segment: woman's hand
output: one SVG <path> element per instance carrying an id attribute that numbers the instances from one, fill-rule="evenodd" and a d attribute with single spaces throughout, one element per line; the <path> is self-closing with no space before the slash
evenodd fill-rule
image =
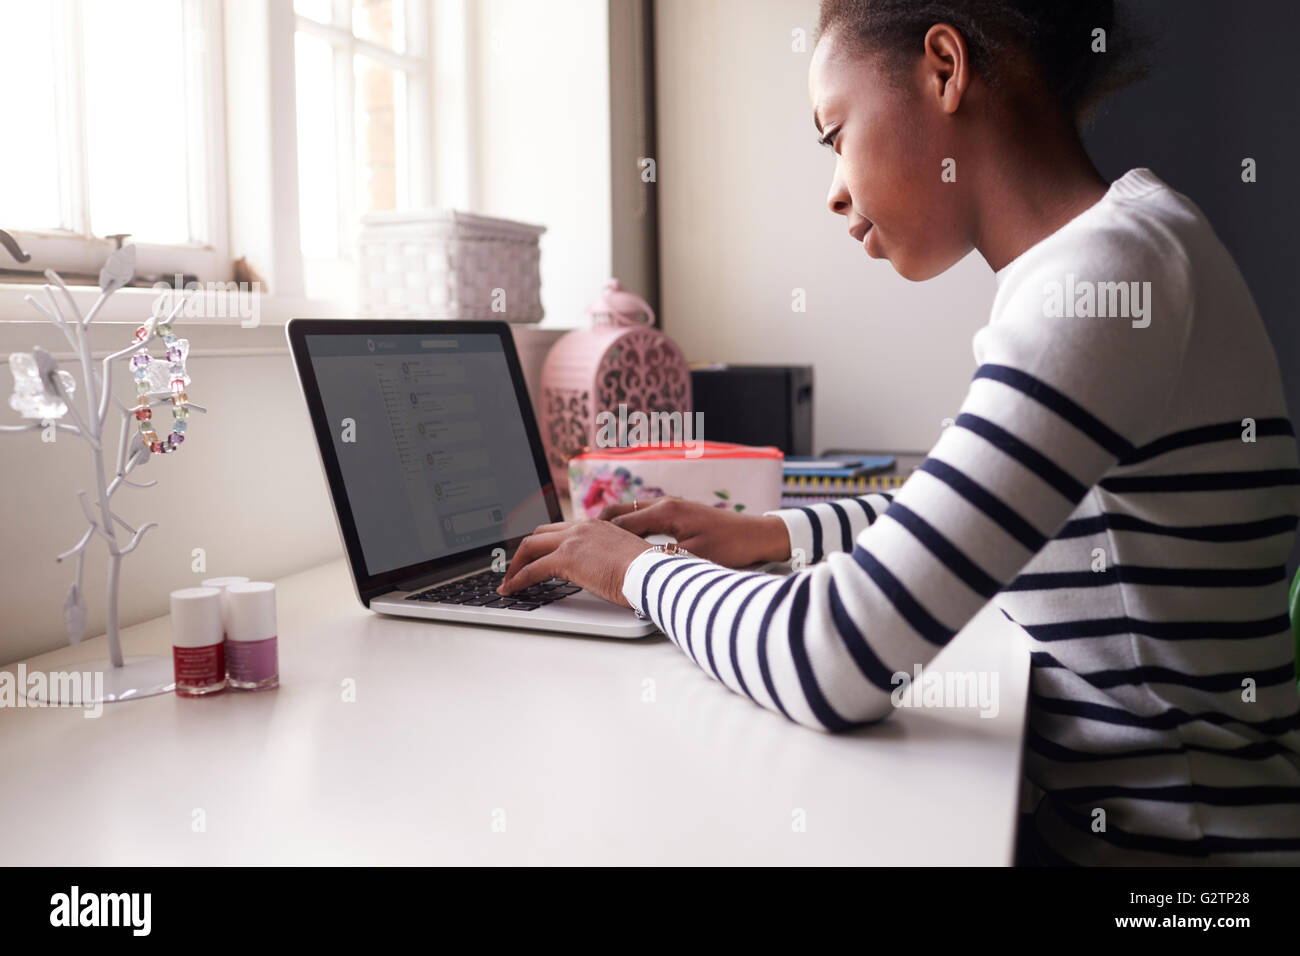
<path id="1" fill-rule="evenodd" d="M 790 556 L 790 539 L 785 523 L 778 516 L 746 515 L 672 497 L 662 497 L 639 503 L 635 509 L 632 504 L 608 505 L 599 517 L 637 535 L 665 534 L 674 538 L 679 545 L 695 555 L 727 567 L 744 567 L 761 562 L 789 560 Z"/>
<path id="2" fill-rule="evenodd" d="M 640 554 L 647 550 L 648 545 L 642 538 L 607 521 L 588 518 L 578 521 L 553 523 L 540 526 L 520 544 L 498 589 L 499 594 L 506 595 L 552 577 L 566 579 L 594 594 L 621 606 L 630 607 L 621 591 L 628 566 Z"/>

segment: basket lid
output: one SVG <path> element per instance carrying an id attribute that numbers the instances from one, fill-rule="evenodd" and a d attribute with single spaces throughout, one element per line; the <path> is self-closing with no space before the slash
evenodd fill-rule
<path id="1" fill-rule="evenodd" d="M 399 225 L 422 226 L 436 226 L 452 228 L 478 228 L 496 231 L 524 233 L 538 235 L 546 231 L 547 227 L 503 218 L 492 217 L 469 213 L 453 209 L 425 208 L 402 211 L 383 211 L 368 213 L 360 217 L 360 223 L 364 226 L 390 226 Z"/>
<path id="2" fill-rule="evenodd" d="M 649 446 L 633 446 L 587 449 L 571 457 L 575 459 L 596 460 L 612 459 L 625 460 L 640 460 L 676 457 L 687 447 L 683 441 Z M 690 445 L 701 450 L 700 458 L 708 460 L 729 459 L 784 459 L 784 453 L 774 446 L 753 446 L 731 443 L 703 440 Z"/>

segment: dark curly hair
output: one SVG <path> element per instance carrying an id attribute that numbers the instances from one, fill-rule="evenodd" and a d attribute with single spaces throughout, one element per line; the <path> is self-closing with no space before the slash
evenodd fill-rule
<path id="1" fill-rule="evenodd" d="M 962 34 L 971 58 L 972 70 L 995 89 L 1006 76 L 1008 58 L 1018 53 L 1028 56 L 1032 66 L 1067 115 L 1078 125 L 1086 123 L 1105 96 L 1145 75 L 1146 67 L 1137 57 L 1138 39 L 1118 18 L 1114 0 L 864 0 L 821 0 L 818 35 L 832 34 L 858 52 L 885 52 L 901 56 L 919 53 L 926 32 L 935 23 L 948 23 Z M 1106 53 L 1092 53 L 1094 29 L 1105 30 Z"/>

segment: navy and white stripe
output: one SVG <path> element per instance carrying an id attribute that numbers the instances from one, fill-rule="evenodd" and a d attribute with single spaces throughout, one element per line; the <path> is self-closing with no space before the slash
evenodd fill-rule
<path id="1" fill-rule="evenodd" d="M 795 552 L 811 564 L 786 577 L 726 570 L 703 560 L 646 553 L 629 567 L 623 593 L 713 678 L 764 707 L 811 728 L 840 732 L 890 715 L 893 675 L 927 663 L 990 599 L 1026 633 L 1032 665 L 1024 767 L 1040 855 L 1055 863 L 1300 863 L 1300 705 L 1287 609 L 1286 563 L 1300 518 L 1300 461 L 1271 346 L 1236 266 L 1195 206 L 1143 169 L 1115 181 L 1102 201 L 1002 269 L 990 322 L 973 340 L 978 365 L 960 412 L 916 472 L 897 491 L 780 510 Z M 1125 319 L 1045 316 L 1045 285 L 1075 280 L 1150 282 L 1150 322 L 1142 328 Z"/>

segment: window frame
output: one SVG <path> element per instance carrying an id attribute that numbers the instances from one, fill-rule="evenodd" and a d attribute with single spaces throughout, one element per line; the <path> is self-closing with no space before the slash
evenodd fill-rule
<path id="1" fill-rule="evenodd" d="M 404 114 L 396 125 L 395 155 L 399 170 L 406 167 L 398 187 L 403 209 L 431 206 L 434 163 L 430 122 L 435 65 L 432 54 L 430 4 L 411 0 L 393 0 L 401 5 L 405 24 L 402 53 L 355 35 L 351 25 L 352 0 L 332 0 L 332 23 L 326 24 L 294 11 L 292 29 L 286 53 L 294 63 L 292 99 L 296 113 L 296 36 L 300 32 L 328 43 L 332 51 L 335 83 L 333 92 L 339 245 L 336 256 L 323 258 L 307 257 L 298 245 L 306 287 L 312 288 L 329 283 L 333 298 L 355 299 L 355 247 L 361 206 L 356 122 L 355 58 L 360 54 L 405 75 Z M 293 178 L 298 188 L 296 133 Z"/>
<path id="2" fill-rule="evenodd" d="M 200 109 L 190 110 L 185 132 L 188 155 L 201 161 L 199 174 L 189 178 L 188 210 L 190 223 L 198 223 L 206 239 L 173 245 L 129 240 L 137 249 L 137 274 L 171 277 L 179 273 L 203 281 L 228 281 L 232 274 L 229 240 L 224 59 L 221 0 L 181 0 L 187 86 L 195 90 Z M 85 0 L 55 0 L 50 9 L 56 25 L 57 118 L 59 134 L 60 227 L 37 229 L 7 228 L 22 250 L 31 256 L 29 262 L 17 263 L 6 253 L 0 254 L 0 267 L 10 272 L 31 273 L 35 282 L 46 268 L 70 275 L 96 275 L 116 242 L 111 238 L 90 233 L 89 159 L 84 138 L 85 114 L 81 11 Z"/>

